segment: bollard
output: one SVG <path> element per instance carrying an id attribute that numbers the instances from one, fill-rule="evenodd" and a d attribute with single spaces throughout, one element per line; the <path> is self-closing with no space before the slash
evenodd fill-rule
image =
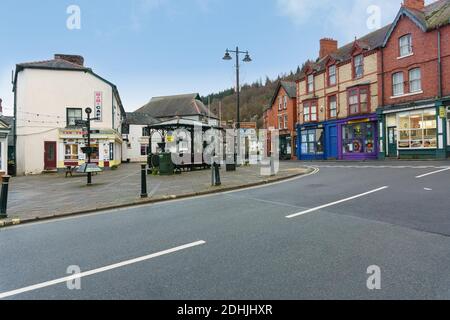
<path id="1" fill-rule="evenodd" d="M 3 176 L 2 179 L 2 186 L 0 198 L 0 218 L 7 218 L 7 210 L 8 192 L 10 176 Z"/>
<path id="2" fill-rule="evenodd" d="M 215 176 L 215 184 L 216 186 L 220 186 L 221 185 L 220 170 L 220 165 L 218 163 L 214 162 Z"/>
<path id="3" fill-rule="evenodd" d="M 147 188 L 147 174 L 146 165 L 144 164 L 142 165 L 141 166 L 141 198 L 146 198 L 148 197 Z"/>

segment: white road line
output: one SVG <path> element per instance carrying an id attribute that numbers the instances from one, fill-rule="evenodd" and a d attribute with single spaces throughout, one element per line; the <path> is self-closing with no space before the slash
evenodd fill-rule
<path id="1" fill-rule="evenodd" d="M 76 274 L 62 278 L 53 280 L 30 286 L 8 292 L 0 293 L 0 299 L 2 299 L 13 296 L 32 291 L 59 284 L 100 273 L 127 266 L 145 261 L 180 251 L 188 249 L 194 247 L 206 244 L 206 241 L 199 241 L 188 244 L 167 250 L 145 256 L 111 265 L 78 274 Z"/>
<path id="2" fill-rule="evenodd" d="M 378 192 L 386 189 L 390 187 L 386 186 L 385 186 L 380 188 L 357 195 L 341 200 L 327 204 L 298 213 L 291 215 L 285 217 L 289 219 L 293 218 L 309 213 L 313 212 L 329 207 L 346 202 L 359 198 L 366 196 L 370 194 Z"/>
<path id="3" fill-rule="evenodd" d="M 421 175 L 416 177 L 416 179 L 418 179 L 431 175 L 439 173 L 446 171 L 449 171 L 450 169 L 450 167 L 440 170 L 436 171 Z"/>

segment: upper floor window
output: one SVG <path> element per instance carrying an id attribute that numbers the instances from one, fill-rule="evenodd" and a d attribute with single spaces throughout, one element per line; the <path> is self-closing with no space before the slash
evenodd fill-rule
<path id="1" fill-rule="evenodd" d="M 404 93 L 404 81 L 403 72 L 398 72 L 393 74 L 392 82 L 393 88 L 393 96 L 397 96 L 405 94 Z"/>
<path id="2" fill-rule="evenodd" d="M 283 116 L 278 116 L 278 129 L 283 129 L 284 125 L 283 122 Z"/>
<path id="3" fill-rule="evenodd" d="M 334 96 L 330 96 L 328 100 L 328 113 L 330 118 L 336 118 L 337 116 L 337 98 L 335 94 Z"/>
<path id="4" fill-rule="evenodd" d="M 278 110 L 281 111 L 282 110 L 282 106 L 283 100 L 282 102 L 282 97 L 281 96 L 279 97 Z"/>
<path id="5" fill-rule="evenodd" d="M 67 126 L 76 126 L 76 121 L 79 120 L 83 120 L 82 117 L 82 109 L 80 108 L 68 108 L 67 111 Z"/>
<path id="6" fill-rule="evenodd" d="M 288 129 L 288 115 L 285 115 L 284 118 L 284 129 Z"/>
<path id="7" fill-rule="evenodd" d="M 409 71 L 409 90 L 411 93 L 418 92 L 422 90 L 421 81 L 421 70 L 420 68 L 416 68 Z"/>
<path id="8" fill-rule="evenodd" d="M 304 122 L 312 122 L 317 121 L 317 106 L 315 103 L 307 102 L 309 103 L 304 103 Z"/>
<path id="9" fill-rule="evenodd" d="M 369 103 L 369 91 L 368 87 L 357 87 L 359 88 L 354 88 L 350 90 L 348 94 L 349 104 L 349 114 L 352 115 L 364 113 L 368 113 L 370 108 Z"/>
<path id="10" fill-rule="evenodd" d="M 364 56 L 361 54 L 354 58 L 354 74 L 355 78 L 359 78 L 363 77 L 364 73 Z"/>
<path id="11" fill-rule="evenodd" d="M 285 111 L 287 109 L 288 99 L 288 98 L 285 94 L 284 98 L 283 107 Z"/>
<path id="12" fill-rule="evenodd" d="M 142 137 L 149 137 L 150 135 L 150 131 L 149 127 L 143 127 L 142 130 Z"/>
<path id="13" fill-rule="evenodd" d="M 328 68 L 328 84 L 329 86 L 333 86 L 336 85 L 337 80 L 336 75 L 336 65 L 333 65 Z"/>
<path id="14" fill-rule="evenodd" d="M 412 38 L 411 34 L 407 34 L 409 35 L 402 36 L 399 40 L 400 56 L 400 57 L 404 57 L 405 56 L 410 55 L 413 53 L 412 48 Z"/>
<path id="15" fill-rule="evenodd" d="M 312 93 L 314 90 L 314 76 L 315 75 L 311 74 L 309 76 L 308 74 L 307 81 L 307 91 L 308 93 Z"/>

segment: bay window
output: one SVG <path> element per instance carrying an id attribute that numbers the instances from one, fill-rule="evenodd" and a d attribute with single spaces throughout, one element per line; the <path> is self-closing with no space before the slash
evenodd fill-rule
<path id="1" fill-rule="evenodd" d="M 364 58 L 363 54 L 359 54 L 361 55 L 355 56 L 354 61 L 354 76 L 355 78 L 359 78 L 363 77 L 364 73 Z"/>
<path id="2" fill-rule="evenodd" d="M 308 103 L 304 103 L 304 122 L 314 122 L 318 120 L 317 109 L 317 103 L 315 102 L 306 102 Z"/>
<path id="3" fill-rule="evenodd" d="M 358 88 L 353 88 L 349 90 L 348 94 L 349 114 L 354 115 L 365 113 L 370 113 L 370 102 L 369 87 L 356 87 Z"/>
<path id="4" fill-rule="evenodd" d="M 336 77 L 336 65 L 333 65 L 328 68 L 328 84 L 329 86 L 333 86 L 336 85 L 337 78 Z"/>
<path id="5" fill-rule="evenodd" d="M 337 116 L 337 96 L 330 96 L 328 100 L 329 106 L 328 108 L 329 112 L 329 117 L 332 118 L 336 118 Z"/>
<path id="6" fill-rule="evenodd" d="M 412 48 L 412 38 L 411 34 L 407 34 L 409 35 L 402 36 L 399 40 L 400 56 L 401 57 L 402 57 L 410 55 L 413 53 Z"/>
<path id="7" fill-rule="evenodd" d="M 404 81 L 403 72 L 398 72 L 393 74 L 392 79 L 393 92 L 393 96 L 399 96 L 404 94 Z"/>
<path id="8" fill-rule="evenodd" d="M 399 138 L 398 145 L 398 149 L 429 149 L 437 147 L 437 130 L 436 109 L 428 109 L 426 110 L 414 111 L 402 113 L 398 115 Z"/>
<path id="9" fill-rule="evenodd" d="M 422 90 L 421 81 L 421 70 L 420 68 L 416 68 L 409 71 L 409 89 L 410 93 L 418 92 Z"/>

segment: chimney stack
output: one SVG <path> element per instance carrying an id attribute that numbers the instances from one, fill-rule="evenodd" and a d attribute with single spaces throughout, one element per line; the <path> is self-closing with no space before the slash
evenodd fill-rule
<path id="1" fill-rule="evenodd" d="M 425 7 L 425 0 L 404 0 L 403 6 L 409 9 L 420 10 L 418 11 L 423 11 Z"/>
<path id="2" fill-rule="evenodd" d="M 319 58 L 321 59 L 325 57 L 330 54 L 335 53 L 338 49 L 338 41 L 335 40 L 330 38 L 324 38 L 320 40 L 320 49 Z"/>
<path id="3" fill-rule="evenodd" d="M 82 56 L 78 55 L 57 54 L 56 54 L 55 54 L 54 58 L 57 59 L 63 60 L 76 64 L 80 66 L 84 66 L 84 59 Z"/>

